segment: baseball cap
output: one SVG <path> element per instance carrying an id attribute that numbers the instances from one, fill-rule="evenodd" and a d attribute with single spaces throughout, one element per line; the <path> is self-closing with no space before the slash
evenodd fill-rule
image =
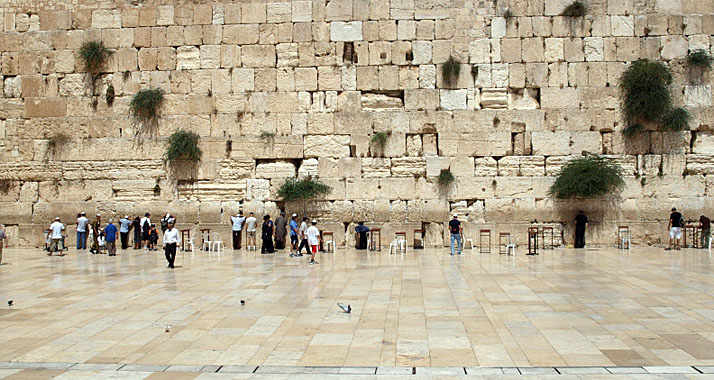
<path id="1" fill-rule="evenodd" d="M 458 217 L 458 215 L 459 214 L 455 213 L 454 212 L 453 217 Z"/>

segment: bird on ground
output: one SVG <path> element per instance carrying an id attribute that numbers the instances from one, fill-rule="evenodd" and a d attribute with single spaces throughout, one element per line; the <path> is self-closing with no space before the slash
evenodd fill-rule
<path id="1" fill-rule="evenodd" d="M 165 324 L 165 332 L 170 332 L 170 327 L 172 327 L 168 324 Z"/>
<path id="2" fill-rule="evenodd" d="M 343 303 L 338 303 L 338 306 L 346 313 L 351 313 L 351 307 L 348 303 L 348 305 L 341 304 Z"/>
<path id="3" fill-rule="evenodd" d="M 240 302 L 243 306 L 245 304 L 245 300 L 240 300 Z"/>
<path id="4" fill-rule="evenodd" d="M 9 307 L 13 306 L 14 301 L 13 300 L 9 300 L 8 302 L 8 306 L 11 306 Z"/>

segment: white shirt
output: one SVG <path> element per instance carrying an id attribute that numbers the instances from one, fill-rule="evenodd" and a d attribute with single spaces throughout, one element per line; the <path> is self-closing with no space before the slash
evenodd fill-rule
<path id="1" fill-rule="evenodd" d="M 81 216 L 81 217 L 77 219 L 77 232 L 86 232 L 86 227 L 89 223 L 89 219 L 84 216 Z"/>
<path id="2" fill-rule="evenodd" d="M 254 217 L 248 217 L 245 222 L 246 227 L 247 231 L 252 232 L 256 231 L 256 229 L 257 219 Z"/>
<path id="3" fill-rule="evenodd" d="M 235 231 L 241 231 L 243 224 L 243 223 L 246 219 L 245 217 L 241 216 L 231 216 L 232 226 L 232 230 Z"/>
<path id="4" fill-rule="evenodd" d="M 166 244 L 174 243 L 179 243 L 180 241 L 180 237 L 178 229 L 174 228 L 170 229 L 167 229 L 163 235 L 163 245 L 165 248 Z"/>
<path id="5" fill-rule="evenodd" d="M 299 235 L 304 239 L 306 238 L 305 234 L 308 228 L 307 222 L 303 221 L 300 226 L 299 231 Z"/>
<path id="6" fill-rule="evenodd" d="M 53 222 L 50 227 L 51 233 L 51 239 L 62 239 L 62 232 L 65 228 L 63 224 L 58 221 Z"/>
<path id="7" fill-rule="evenodd" d="M 311 245 L 317 245 L 319 244 L 319 240 L 320 232 L 316 226 L 310 226 L 306 231 L 308 242 Z"/>
<path id="8" fill-rule="evenodd" d="M 143 230 L 145 221 L 146 222 L 148 222 L 150 228 L 151 224 L 151 222 L 149 217 L 143 217 L 140 221 L 140 228 L 142 232 Z"/>

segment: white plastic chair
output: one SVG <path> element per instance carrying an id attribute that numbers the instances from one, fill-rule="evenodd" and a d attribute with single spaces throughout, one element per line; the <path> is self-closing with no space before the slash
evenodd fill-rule
<path id="1" fill-rule="evenodd" d="M 465 245 L 470 244 L 470 248 L 473 253 L 474 248 L 473 239 L 467 238 L 465 238 L 462 234 L 463 244 L 463 248 L 465 249 L 468 247 Z"/>
<path id="2" fill-rule="evenodd" d="M 407 249 L 407 245 L 406 238 L 402 235 L 395 235 L 395 236 L 394 240 L 390 243 L 389 249 L 389 253 L 392 254 L 392 249 L 394 246 L 395 252 L 400 251 L 405 254 Z"/>
<path id="3" fill-rule="evenodd" d="M 215 250 L 213 251 L 220 252 L 222 248 L 222 250 L 226 250 L 222 240 L 221 239 L 220 233 L 216 232 L 213 232 L 211 238 L 211 246 L 210 250 Z"/>
<path id="4" fill-rule="evenodd" d="M 324 247 L 325 251 L 327 251 L 331 248 L 333 253 L 336 253 L 337 247 L 337 246 L 334 240 L 332 239 L 324 241 Z"/>
<path id="5" fill-rule="evenodd" d="M 195 249 L 194 238 L 190 238 L 187 244 L 189 245 L 192 253 L 195 253 Z"/>
<path id="6" fill-rule="evenodd" d="M 203 251 L 207 250 L 210 251 L 212 246 L 212 243 L 211 238 L 209 234 L 204 234 L 206 235 L 202 236 L 203 240 L 203 244 L 201 250 Z"/>
<path id="7" fill-rule="evenodd" d="M 509 241 L 505 248 L 506 248 L 506 254 L 509 255 L 509 253 L 512 249 L 513 255 L 514 256 L 516 256 L 516 249 L 517 245 L 515 239 L 515 237 L 509 236 Z"/>

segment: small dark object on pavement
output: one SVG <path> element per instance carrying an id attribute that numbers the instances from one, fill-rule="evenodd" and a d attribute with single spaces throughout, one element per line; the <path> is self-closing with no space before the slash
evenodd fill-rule
<path id="1" fill-rule="evenodd" d="M 346 313 L 351 313 L 351 307 L 348 303 L 348 305 L 341 304 L 343 303 L 338 303 L 338 306 Z"/>
<path id="2" fill-rule="evenodd" d="M 13 300 L 9 300 L 8 302 L 8 306 L 13 306 L 13 302 L 15 302 Z"/>
<path id="3" fill-rule="evenodd" d="M 240 302 L 242 305 L 245 304 L 245 300 L 241 300 Z"/>

